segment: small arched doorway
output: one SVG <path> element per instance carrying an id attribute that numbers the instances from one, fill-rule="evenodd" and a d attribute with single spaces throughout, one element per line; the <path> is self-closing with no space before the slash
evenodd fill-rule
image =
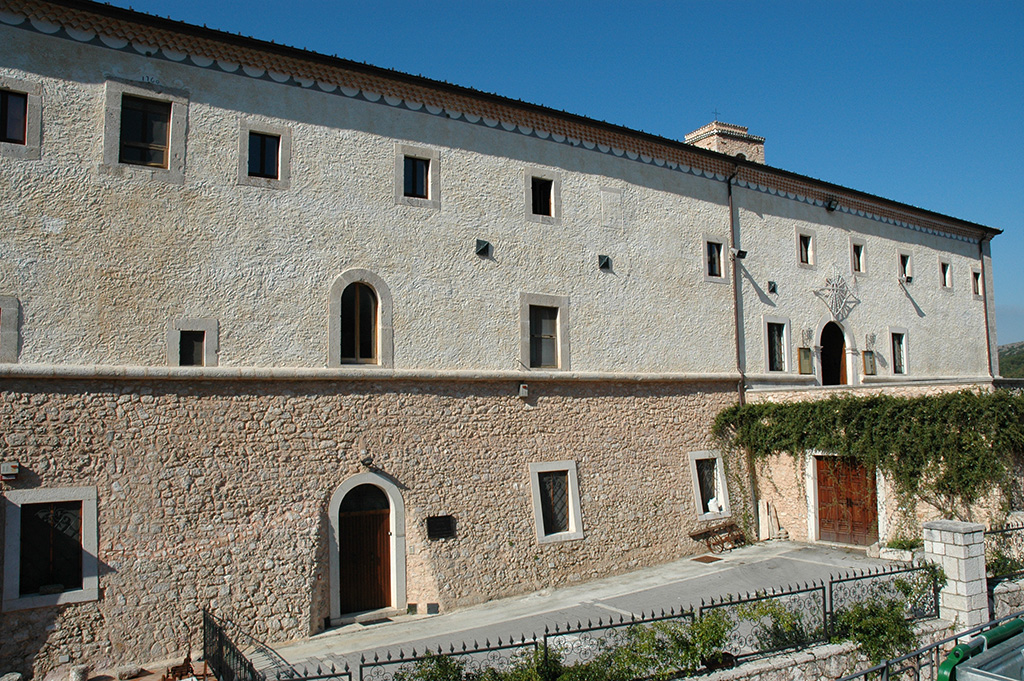
<path id="1" fill-rule="evenodd" d="M 391 605 L 391 557 L 390 506 L 387 494 L 378 486 L 371 484 L 361 484 L 347 492 L 341 502 L 338 512 L 338 539 L 340 579 L 340 613 L 352 613 L 385 608 Z"/>
<path id="2" fill-rule="evenodd" d="M 847 385 L 847 379 L 845 338 L 841 328 L 834 322 L 829 322 L 822 330 L 820 342 L 821 348 L 821 377 L 822 385 Z"/>

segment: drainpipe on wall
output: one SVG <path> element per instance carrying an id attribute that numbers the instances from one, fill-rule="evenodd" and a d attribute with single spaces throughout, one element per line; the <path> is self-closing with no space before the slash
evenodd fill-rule
<path id="1" fill-rule="evenodd" d="M 990 378 L 996 378 L 993 369 L 991 338 L 988 305 L 988 288 L 985 263 L 984 245 L 990 240 L 990 237 L 982 237 L 979 241 L 979 256 L 981 271 L 981 288 L 983 304 L 985 328 L 986 334 L 986 350 L 988 365 L 988 371 Z"/>
<path id="2" fill-rule="evenodd" d="M 732 266 L 732 288 L 734 319 L 734 332 L 736 369 L 740 376 L 738 386 L 738 399 L 741 406 L 745 404 L 745 374 L 741 357 L 740 325 L 739 290 L 740 274 L 736 256 L 737 248 L 737 221 L 735 216 L 733 198 L 733 183 L 740 169 L 738 164 L 727 181 L 729 218 L 730 224 L 730 258 Z"/>

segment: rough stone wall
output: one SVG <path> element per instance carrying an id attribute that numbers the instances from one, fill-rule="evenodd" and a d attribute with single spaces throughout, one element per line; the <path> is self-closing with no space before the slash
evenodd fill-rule
<path id="1" fill-rule="evenodd" d="M 402 488 L 407 516 L 409 602 L 437 602 L 445 609 L 661 563 L 700 549 L 687 537 L 697 524 L 687 451 L 714 448 L 707 431 L 716 413 L 736 400 L 732 383 L 533 383 L 529 400 L 519 399 L 515 382 L 335 381 L 279 382 L 211 381 L 124 382 L 7 380 L 0 395 L 0 429 L 7 457 L 21 462 L 22 476 L 4 489 L 95 485 L 98 489 L 100 601 L 1 614 L 0 630 L 18 633 L 0 638 L 0 658 L 8 668 L 42 673 L 58 665 L 61 654 L 73 655 L 71 663 L 108 661 L 112 663 L 167 658 L 199 644 L 200 608 L 208 606 L 262 639 L 277 641 L 303 637 L 320 629 L 328 613 L 327 500 L 348 477 L 365 470 L 359 462 L 367 456 Z M 572 459 L 578 466 L 584 540 L 537 545 L 535 534 L 528 463 Z M 426 515 L 456 515 L 458 538 L 428 542 L 424 536 Z M 732 492 L 734 515 L 743 513 L 741 491 Z"/>
<path id="2" fill-rule="evenodd" d="M 1024 585 L 1020 580 L 1015 581 L 1005 581 L 998 584 L 990 593 L 990 610 L 992 619 L 999 619 L 1018 612 L 1024 611 Z"/>

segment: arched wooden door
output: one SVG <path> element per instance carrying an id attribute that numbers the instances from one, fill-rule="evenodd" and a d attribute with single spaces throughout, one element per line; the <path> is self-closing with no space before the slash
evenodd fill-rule
<path id="1" fill-rule="evenodd" d="M 821 340 L 821 377 L 822 385 L 847 385 L 845 337 L 842 330 L 835 322 L 830 322 L 822 329 Z"/>
<path id="2" fill-rule="evenodd" d="M 832 456 L 815 457 L 817 481 L 819 540 L 824 541 L 860 545 L 870 545 L 878 540 L 877 506 L 875 480 L 868 469 L 852 458 Z"/>
<path id="3" fill-rule="evenodd" d="M 363 484 L 354 488 L 347 493 L 341 503 L 339 513 L 340 613 L 351 613 L 390 607 L 391 588 L 390 505 L 385 492 L 373 484 Z"/>

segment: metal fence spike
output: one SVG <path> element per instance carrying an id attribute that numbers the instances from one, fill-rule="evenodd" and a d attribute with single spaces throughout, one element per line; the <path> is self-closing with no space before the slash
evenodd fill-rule
<path id="1" fill-rule="evenodd" d="M 365 654 L 361 654 L 360 659 L 360 663 L 363 664 L 366 662 Z"/>
<path id="2" fill-rule="evenodd" d="M 320 664 L 317 665 L 316 673 L 317 671 L 317 676 L 321 676 L 323 675 L 322 670 Z"/>
<path id="3" fill-rule="evenodd" d="M 392 654 L 390 650 L 388 650 L 387 653 L 387 659 L 389 662 L 392 658 Z"/>
<path id="4" fill-rule="evenodd" d="M 546 635 L 549 631 L 548 627 L 546 624 L 544 629 L 545 633 Z"/>
<path id="5" fill-rule="evenodd" d="M 497 642 L 497 646 L 502 646 L 502 641 L 501 637 L 498 637 Z"/>
<path id="6" fill-rule="evenodd" d="M 404 650 L 400 649 L 398 654 L 399 660 L 404 660 L 405 657 Z"/>
<path id="7" fill-rule="evenodd" d="M 576 628 L 578 629 L 582 629 L 583 627 L 583 626 L 580 620 L 577 620 L 577 623 Z M 500 646 L 500 641 L 499 644 Z"/>

